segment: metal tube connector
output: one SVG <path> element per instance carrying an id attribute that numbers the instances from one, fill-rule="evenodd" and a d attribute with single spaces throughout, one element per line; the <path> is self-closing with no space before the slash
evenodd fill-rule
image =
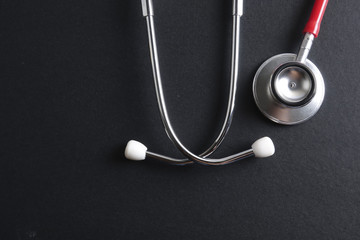
<path id="1" fill-rule="evenodd" d="M 304 63 L 308 57 L 309 54 L 313 43 L 314 39 L 315 36 L 311 33 L 306 33 L 304 37 L 303 41 L 299 50 L 296 60 L 298 62 Z"/>
<path id="2" fill-rule="evenodd" d="M 153 16 L 154 15 L 153 4 L 152 0 L 141 0 L 142 2 L 142 6 L 143 16 L 145 17 L 149 16 Z"/>
<path id="3" fill-rule="evenodd" d="M 233 15 L 236 16 L 242 16 L 243 14 L 243 0 L 234 0 L 233 3 Z"/>

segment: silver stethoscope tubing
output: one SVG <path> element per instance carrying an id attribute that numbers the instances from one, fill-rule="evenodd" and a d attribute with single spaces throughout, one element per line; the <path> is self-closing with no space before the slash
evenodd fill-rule
<path id="1" fill-rule="evenodd" d="M 194 154 L 183 145 L 177 136 L 172 126 L 168 114 L 162 86 L 155 30 L 154 21 L 154 12 L 152 0 L 142 0 L 142 4 L 143 14 L 146 19 L 148 32 L 150 53 L 155 87 L 161 118 L 166 131 L 169 137 L 174 144 L 187 159 L 182 159 L 174 158 L 151 152 L 142 144 L 133 140 L 129 142 L 125 150 L 125 155 L 128 159 L 135 160 L 143 160 L 148 157 L 164 161 L 172 164 L 181 165 L 193 164 L 195 162 L 206 165 L 222 165 L 231 163 L 252 156 L 265 157 L 268 149 L 272 156 L 274 149 L 271 141 L 268 137 L 259 140 L 253 144 L 252 148 L 248 150 L 226 157 L 217 159 L 207 158 L 219 147 L 228 131 L 232 121 L 237 87 L 237 83 L 239 75 L 239 61 L 240 39 L 240 20 L 243 10 L 243 0 L 233 0 L 233 21 L 232 44 L 231 76 L 230 85 L 230 90 L 227 109 L 225 119 L 221 130 L 218 136 L 214 142 L 206 151 L 199 155 Z"/>
<path id="2" fill-rule="evenodd" d="M 316 0 L 309 20 L 304 30 L 305 35 L 298 54 L 287 53 L 274 56 L 263 63 L 258 70 L 254 78 L 253 85 L 253 93 L 256 104 L 262 113 L 271 120 L 277 123 L 288 125 L 292 125 L 301 123 L 309 119 L 317 113 L 321 106 L 325 95 L 325 87 L 324 80 L 320 71 L 311 61 L 307 59 L 309 54 L 315 37 L 317 37 L 320 29 L 320 25 L 328 2 L 328 0 Z"/>

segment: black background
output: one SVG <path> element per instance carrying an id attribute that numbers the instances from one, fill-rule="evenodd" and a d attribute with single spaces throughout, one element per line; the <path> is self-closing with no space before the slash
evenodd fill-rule
<path id="1" fill-rule="evenodd" d="M 290 127 L 277 125 L 263 117 L 256 107 L 251 92 L 252 78 L 262 62 L 276 54 L 296 51 L 302 40 L 302 31 L 314 2 L 310 0 L 246 1 L 241 32 L 241 76 L 235 117 L 230 133 L 215 156 L 223 156 L 247 149 L 258 137 L 271 136 L 276 146 L 276 154 L 268 159 L 252 159 L 222 167 L 207 167 L 201 166 L 175 167 L 153 161 L 133 162 L 124 159 L 123 152 L 128 139 L 136 139 L 146 144 L 152 151 L 175 156 L 180 156 L 165 134 L 158 112 L 152 77 L 145 21 L 142 16 L 140 0 L 15 1 L 1 0 L 0 5 L 0 199 L 1 239 L 360 239 L 360 171 L 359 150 L 360 45 L 359 22 L 360 2 L 356 0 L 330 0 L 319 37 L 314 43 L 310 58 L 322 72 L 326 86 L 326 95 L 322 108 L 309 122 Z M 231 33 L 231 1 L 205 0 L 154 0 L 160 59 L 169 112 L 176 130 L 186 146 L 198 153 L 211 144 L 219 129 L 224 114 L 228 89 Z"/>

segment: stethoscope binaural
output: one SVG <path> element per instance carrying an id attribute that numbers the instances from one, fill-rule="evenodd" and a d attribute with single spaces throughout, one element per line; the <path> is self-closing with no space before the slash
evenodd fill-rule
<path id="1" fill-rule="evenodd" d="M 197 155 L 189 151 L 181 142 L 177 136 L 171 124 L 167 111 L 162 85 L 155 32 L 153 3 L 152 0 L 142 0 L 142 6 L 143 14 L 146 19 L 148 32 L 150 53 L 155 87 L 161 118 L 166 131 L 170 139 L 179 150 L 186 158 L 182 159 L 174 158 L 148 151 L 145 145 L 137 141 L 132 140 L 128 142 L 125 151 L 125 157 L 129 159 L 138 161 L 143 160 L 148 157 L 163 161 L 177 165 L 182 165 L 193 164 L 194 162 L 206 165 L 223 165 L 235 162 L 253 156 L 261 158 L 272 156 L 275 152 L 275 148 L 272 140 L 268 137 L 264 137 L 259 139 L 253 143 L 250 149 L 233 155 L 217 159 L 209 157 L 220 145 L 224 139 L 230 127 L 232 121 L 236 95 L 237 83 L 239 76 L 240 25 L 240 21 L 243 11 L 243 0 L 233 0 L 233 7 L 232 55 L 231 62 L 231 74 L 229 94 L 226 115 L 220 133 L 211 146 L 201 154 Z M 313 64 L 307 59 L 307 55 L 310 49 L 311 44 L 306 44 L 304 48 L 304 56 L 302 60 L 298 60 L 292 56 L 278 58 L 280 64 L 273 64 L 278 61 L 270 59 L 261 66 L 254 80 L 254 96 L 261 111 L 267 116 L 271 116 L 262 110 L 256 96 L 264 93 L 256 91 L 261 88 L 266 88 L 265 92 L 270 94 L 273 98 L 272 101 L 277 101 L 291 108 L 300 108 L 308 104 L 322 92 L 321 87 L 318 81 L 322 80 L 321 74 Z M 299 84 L 303 79 L 295 80 L 292 71 L 296 71 L 305 76 L 304 80 L 309 82 L 310 86 L 294 86 L 290 89 L 290 93 L 279 91 L 283 88 L 284 82 L 284 78 L 287 77 L 289 84 Z M 274 79 L 265 84 L 267 75 L 270 70 L 270 78 L 276 75 Z M 305 93 L 297 93 L 293 88 L 299 89 Z M 326 6 L 325 4 L 321 14 L 321 19 Z M 320 1 L 316 1 L 316 7 Z M 320 74 L 320 79 L 316 74 Z M 283 102 L 279 101 L 281 98 Z"/>

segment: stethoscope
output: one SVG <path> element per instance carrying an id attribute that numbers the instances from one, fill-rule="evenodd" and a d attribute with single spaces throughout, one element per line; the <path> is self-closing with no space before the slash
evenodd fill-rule
<path id="1" fill-rule="evenodd" d="M 295 124 L 307 120 L 317 112 L 324 98 L 324 83 L 321 73 L 311 61 L 307 59 L 313 40 L 318 34 L 321 22 L 328 0 L 316 0 L 312 14 L 305 30 L 305 38 L 298 54 L 282 54 L 271 58 L 262 64 L 255 76 L 253 86 L 253 92 L 256 103 L 263 114 L 275 122 L 285 124 Z M 231 60 L 231 74 L 229 95 L 226 114 L 221 130 L 214 142 L 206 151 L 199 155 L 194 154 L 183 145 L 177 136 L 171 124 L 168 114 L 162 86 L 154 23 L 154 12 L 152 0 L 142 0 L 143 15 L 146 19 L 154 82 L 161 118 L 167 134 L 176 147 L 187 158 L 181 159 L 170 157 L 148 151 L 147 147 L 138 141 L 133 140 L 129 141 L 125 149 L 125 157 L 130 160 L 141 161 L 147 157 L 178 165 L 186 165 L 196 163 L 207 165 L 224 165 L 250 157 L 264 158 L 271 156 L 276 152 L 272 140 L 268 137 L 261 138 L 254 142 L 249 150 L 218 159 L 208 157 L 220 146 L 230 127 L 233 117 L 239 71 L 240 27 L 240 19 L 243 13 L 243 0 L 233 0 L 233 7 L 232 55 Z"/>

